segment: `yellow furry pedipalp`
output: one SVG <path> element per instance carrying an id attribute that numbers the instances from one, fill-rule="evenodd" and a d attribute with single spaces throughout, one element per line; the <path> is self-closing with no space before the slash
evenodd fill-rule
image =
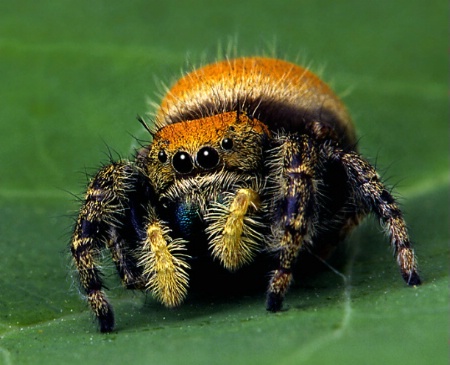
<path id="1" fill-rule="evenodd" d="M 147 229 L 147 239 L 143 246 L 144 253 L 140 264 L 144 266 L 144 274 L 148 279 L 146 286 L 154 295 L 158 300 L 168 307 L 174 307 L 180 305 L 184 299 L 187 293 L 188 283 L 188 275 L 186 271 L 189 267 L 184 258 L 185 254 L 179 253 L 186 249 L 182 240 L 174 240 L 170 242 L 166 239 L 167 233 L 159 224 L 155 223 L 149 225 Z"/>
<path id="2" fill-rule="evenodd" d="M 229 209 L 221 209 L 216 211 L 216 216 L 219 216 L 216 222 L 210 226 L 209 232 L 216 235 L 210 245 L 214 257 L 218 258 L 224 267 L 232 271 L 236 270 L 252 260 L 254 254 L 258 247 L 258 242 L 260 238 L 257 233 L 249 224 L 256 223 L 246 216 L 248 213 L 257 211 L 260 207 L 260 201 L 259 196 L 254 190 L 243 188 L 238 190 L 231 203 Z"/>

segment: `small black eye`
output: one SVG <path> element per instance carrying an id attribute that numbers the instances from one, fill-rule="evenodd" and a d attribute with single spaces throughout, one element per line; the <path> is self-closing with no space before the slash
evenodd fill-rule
<path id="1" fill-rule="evenodd" d="M 221 143 L 221 147 L 225 150 L 231 150 L 233 146 L 233 140 L 230 138 L 224 138 Z"/>
<path id="2" fill-rule="evenodd" d="M 191 172 L 193 168 L 193 164 L 190 156 L 187 152 L 181 151 L 179 151 L 173 156 L 172 163 L 175 170 L 180 173 L 187 173 Z"/>
<path id="3" fill-rule="evenodd" d="M 217 166 L 219 162 L 219 155 L 217 151 L 213 148 L 208 146 L 202 148 L 198 151 L 196 159 L 199 166 L 205 169 L 209 169 L 213 168 Z"/>
<path id="4" fill-rule="evenodd" d="M 165 151 L 164 150 L 160 150 L 162 151 L 159 151 L 158 155 L 158 159 L 161 163 L 165 163 L 167 160 L 167 155 Z"/>

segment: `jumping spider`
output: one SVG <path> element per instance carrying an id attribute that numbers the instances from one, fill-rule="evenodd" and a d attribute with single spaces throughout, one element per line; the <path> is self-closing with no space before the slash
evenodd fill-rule
<path id="1" fill-rule="evenodd" d="M 257 254 L 270 250 L 277 262 L 268 285 L 266 310 L 279 311 L 292 278 L 292 270 L 299 252 L 306 247 L 322 249 L 337 245 L 368 213 L 374 213 L 386 229 L 404 280 L 410 285 L 420 284 L 415 258 L 402 214 L 390 192 L 384 186 L 374 168 L 357 153 L 354 128 L 345 107 L 324 82 L 306 69 L 281 60 L 255 57 L 223 61 L 203 67 L 183 77 L 168 91 L 156 115 L 155 126 L 152 130 L 141 120 L 152 136 L 152 142 L 138 151 L 134 161 L 121 160 L 105 166 L 91 179 L 73 234 L 71 250 L 82 288 L 103 332 L 113 331 L 114 325 L 113 311 L 104 293 L 98 254 L 104 247 L 108 247 L 125 288 L 149 291 L 162 303 L 169 307 L 179 306 L 187 294 L 190 267 L 195 265 L 195 257 L 206 254 L 232 272 L 252 262 Z"/>

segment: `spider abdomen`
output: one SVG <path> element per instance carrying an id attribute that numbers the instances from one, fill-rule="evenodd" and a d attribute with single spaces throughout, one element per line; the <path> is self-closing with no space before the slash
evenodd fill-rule
<path id="1" fill-rule="evenodd" d="M 160 124 L 169 124 L 187 120 L 199 119 L 204 117 L 241 109 L 264 123 L 272 130 L 282 129 L 297 132 L 304 130 L 304 125 L 312 121 L 320 121 L 335 130 L 344 146 L 355 145 L 356 139 L 353 125 L 345 106 L 329 87 L 314 74 L 302 67 L 283 60 L 259 57 L 249 57 L 217 62 L 189 73 L 174 84 L 163 100 L 157 115 Z"/>

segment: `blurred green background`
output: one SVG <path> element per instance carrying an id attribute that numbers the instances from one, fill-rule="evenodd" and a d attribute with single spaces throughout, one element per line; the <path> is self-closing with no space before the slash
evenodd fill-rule
<path id="1" fill-rule="evenodd" d="M 0 252 L 0 364 L 13 364 L 116 364 L 129 363 L 190 364 L 448 364 L 448 184 L 448 3 L 442 0 L 380 2 L 307 0 L 287 1 L 83 1 L 5 1 L 0 2 Z M 385 238 L 374 221 L 368 221 L 348 240 L 355 253 L 345 270 L 348 281 L 330 270 L 292 289 L 286 300 L 287 310 L 272 316 L 264 310 L 264 293 L 223 299 L 190 297 L 181 308 L 171 311 L 138 293 L 122 291 L 116 282 L 110 295 L 116 310 L 118 332 L 101 336 L 71 277 L 68 247 L 71 227 L 78 205 L 72 194 L 81 196 L 86 183 L 85 171 L 92 172 L 107 159 L 108 146 L 122 156 L 131 156 L 135 137 L 146 136 L 134 116 L 148 112 L 147 98 L 158 101 L 162 82 L 169 85 L 185 70 L 224 54 L 231 39 L 238 55 L 271 54 L 310 65 L 342 95 L 356 122 L 362 153 L 376 163 L 389 184 L 395 185 L 419 256 L 424 285 L 418 288 L 407 288 L 400 277 Z"/>

